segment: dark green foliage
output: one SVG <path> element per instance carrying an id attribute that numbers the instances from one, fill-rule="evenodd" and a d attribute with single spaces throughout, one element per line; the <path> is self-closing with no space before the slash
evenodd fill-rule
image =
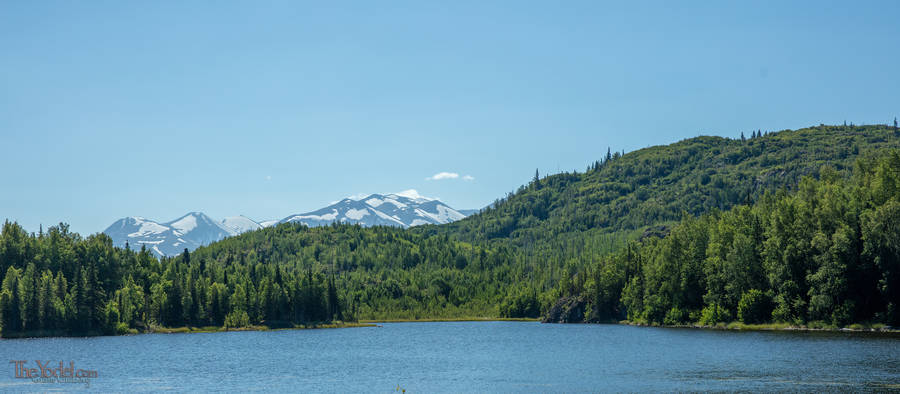
<path id="1" fill-rule="evenodd" d="M 540 316 L 541 309 L 539 300 L 536 291 L 532 289 L 526 289 L 522 290 L 512 290 L 503 300 L 500 305 L 500 316 L 510 318 L 536 318 Z"/>
<path id="2" fill-rule="evenodd" d="M 442 235 L 429 236 L 393 227 L 364 228 L 359 226 L 342 224 L 311 228 L 302 225 L 287 224 L 243 234 L 191 252 L 191 261 L 202 260 L 210 267 L 228 266 L 239 261 L 256 270 L 248 273 L 252 282 L 256 272 L 270 269 L 279 272 L 297 270 L 329 273 L 322 290 L 325 294 L 323 308 L 325 315 L 340 319 L 347 310 L 355 317 L 367 319 L 394 319 L 478 317 L 500 315 L 499 305 L 507 295 L 507 289 L 523 283 L 523 278 L 531 277 L 549 290 L 555 283 L 548 270 L 539 269 L 536 262 L 522 266 L 522 256 L 506 246 L 482 247 L 454 240 Z M 281 286 L 276 273 L 270 287 Z M 540 309 L 527 311 L 535 317 L 540 314 Z"/>
<path id="3" fill-rule="evenodd" d="M 6 222 L 0 235 L 0 265 L 6 267 L 0 291 L 0 336 L 87 335 L 126 333 L 131 329 L 143 330 L 152 326 L 202 326 L 227 324 L 232 327 L 260 324 L 288 325 L 294 323 L 323 322 L 345 318 L 338 285 L 333 277 L 328 280 L 320 271 L 302 270 L 294 266 L 269 266 L 254 262 L 207 265 L 203 257 L 196 259 L 186 251 L 180 257 L 157 260 L 145 248 L 138 251 L 114 248 L 108 236 L 100 234 L 84 238 L 68 232 L 66 224 L 50 228 L 46 235 L 27 235 L 18 224 Z"/>
<path id="4" fill-rule="evenodd" d="M 508 242 L 517 247 L 539 247 L 538 243 L 554 243 L 571 238 L 582 238 L 585 233 L 625 233 L 659 223 L 679 221 L 685 213 L 698 216 L 716 209 L 723 210 L 758 200 L 765 193 L 784 188 L 795 190 L 803 176 L 817 176 L 824 164 L 832 168 L 842 177 L 848 177 L 858 156 L 867 152 L 900 147 L 900 141 L 890 127 L 874 125 L 849 127 L 825 126 L 773 133 L 744 141 L 717 137 L 691 138 L 671 145 L 650 147 L 621 155 L 617 153 L 593 165 L 584 173 L 563 173 L 538 179 L 540 187 L 522 187 L 472 217 L 443 226 L 425 226 L 411 231 L 445 234 L 452 238 L 467 242 L 490 241 Z"/>
<path id="5" fill-rule="evenodd" d="M 689 323 L 714 324 L 739 319 L 747 324 L 774 321 L 798 324 L 815 321 L 841 326 L 854 322 L 877 321 L 895 325 L 899 323 L 897 308 L 900 303 L 900 170 L 900 150 L 890 150 L 860 160 L 851 179 L 841 178 L 834 170 L 822 168 L 819 179 L 804 178 L 793 193 L 782 192 L 766 194 L 751 206 L 739 206 L 727 212 L 713 212 L 698 218 L 687 216 L 665 238 L 633 243 L 628 249 L 585 269 L 583 273 L 610 272 L 604 276 L 622 279 L 588 285 L 582 295 L 595 301 L 593 316 L 625 314 L 630 320 L 650 323 L 673 324 Z M 610 303 L 611 294 L 620 294 L 621 304 Z"/>
<path id="6" fill-rule="evenodd" d="M 771 319 L 772 305 L 771 298 L 765 293 L 757 289 L 752 289 L 742 295 L 739 302 L 737 311 L 738 319 L 745 324 L 754 324 L 763 323 Z"/>
<path id="7" fill-rule="evenodd" d="M 868 153 L 900 148 L 900 137 L 888 126 L 820 127 L 752 135 L 749 139 L 701 137 L 624 154 L 610 151 L 586 171 L 539 177 L 471 217 L 452 224 L 408 229 L 339 225 L 311 228 L 291 223 L 243 234 L 173 258 L 156 259 L 146 250 L 115 249 L 104 234 L 81 237 L 62 224 L 31 236 L 15 223 L 5 223 L 0 238 L 0 274 L 4 274 L 0 297 L 0 335 L 94 335 L 159 326 L 268 324 L 273 326 L 338 319 L 402 319 L 478 317 L 533 317 L 554 310 L 567 321 L 607 322 L 625 319 L 658 323 L 719 322 L 743 317 L 794 322 L 821 320 L 836 324 L 858 321 L 900 322 L 900 211 L 897 155 L 878 158 Z M 771 313 L 758 302 L 757 291 L 771 297 Z"/>

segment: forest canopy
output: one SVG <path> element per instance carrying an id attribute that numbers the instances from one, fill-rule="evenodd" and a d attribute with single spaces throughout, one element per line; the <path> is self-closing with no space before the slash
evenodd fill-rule
<path id="1" fill-rule="evenodd" d="M 738 206 L 726 212 L 714 211 L 700 217 L 686 215 L 665 238 L 652 238 L 632 243 L 625 249 L 585 268 L 571 281 L 564 281 L 560 293 L 565 298 L 576 298 L 584 302 L 583 316 L 574 316 L 574 321 L 603 321 L 625 319 L 636 322 L 662 324 L 694 324 L 713 325 L 737 320 L 747 324 L 781 322 L 799 325 L 815 322 L 827 326 L 842 327 L 854 322 L 877 322 L 900 325 L 900 160 L 900 150 L 890 150 L 875 156 L 859 160 L 852 178 L 846 179 L 827 166 L 820 170 L 818 179 L 804 177 L 794 192 L 781 191 L 766 194 L 753 204 Z M 572 313 L 559 307 L 550 320 Z"/>
<path id="2" fill-rule="evenodd" d="M 605 149 L 585 171 L 539 176 L 475 215 L 455 223 L 406 229 L 342 224 L 312 228 L 291 223 L 249 232 L 174 257 L 157 259 L 144 248 L 115 248 L 105 234 L 80 237 L 62 224 L 31 234 L 15 223 L 5 222 L 0 237 L 0 332 L 1 336 L 88 335 L 149 331 L 154 327 L 267 325 L 279 326 L 359 319 L 393 319 L 531 317 L 547 316 L 547 321 L 633 321 L 663 324 L 778 321 L 796 324 L 817 320 L 838 326 L 867 320 L 897 324 L 900 203 L 898 199 L 900 133 L 892 127 L 878 126 L 824 126 L 771 133 L 753 132 L 750 138 L 699 137 L 622 154 Z"/>

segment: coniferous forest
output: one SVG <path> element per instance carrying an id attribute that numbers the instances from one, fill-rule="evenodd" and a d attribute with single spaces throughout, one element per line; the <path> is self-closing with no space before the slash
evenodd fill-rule
<path id="1" fill-rule="evenodd" d="M 221 326 L 239 328 L 254 324 L 264 324 L 270 327 L 290 327 L 295 324 L 325 322 L 345 319 L 333 279 L 322 272 L 277 265 L 252 264 L 208 264 L 204 259 L 195 259 L 187 252 L 175 258 L 158 259 L 143 247 L 140 251 L 114 248 L 109 237 L 101 233 L 84 238 L 69 232 L 64 223 L 35 235 L 26 234 L 19 225 L 7 222 L 3 226 L 0 266 L 5 272 L 0 293 L 0 315 L 3 336 L 91 335 L 125 333 L 149 330 L 151 326 L 170 327 L 193 326 Z"/>
<path id="2" fill-rule="evenodd" d="M 551 310 L 547 318 L 556 321 L 614 321 L 624 319 L 635 322 L 673 325 L 698 323 L 708 325 L 738 321 L 747 324 L 778 322 L 800 325 L 843 327 L 855 322 L 877 322 L 900 325 L 900 150 L 891 150 L 859 161 L 851 179 L 845 179 L 828 167 L 823 168 L 816 179 L 809 177 L 802 179 L 795 192 L 767 193 L 751 204 L 737 206 L 728 211 L 714 211 L 698 218 L 687 215 L 663 238 L 652 237 L 631 243 L 622 250 L 586 267 L 571 279 L 563 278 L 560 293 L 563 297 Z"/>
<path id="3" fill-rule="evenodd" d="M 162 327 L 280 327 L 361 319 L 538 318 L 556 322 L 632 322 L 660 324 L 778 323 L 842 327 L 855 323 L 900 325 L 900 133 L 894 127 L 878 126 L 825 126 L 768 133 L 753 131 L 739 139 L 700 137 L 623 154 L 604 147 L 588 169 L 545 176 L 536 173 L 532 181 L 464 220 L 450 224 L 406 229 L 339 224 L 313 228 L 290 224 L 245 233 L 175 257 L 158 259 L 144 248 L 115 248 L 106 235 L 79 236 L 62 224 L 30 233 L 15 223 L 5 223 L 0 236 L 0 334 L 4 336 L 95 335 L 150 331 Z"/>

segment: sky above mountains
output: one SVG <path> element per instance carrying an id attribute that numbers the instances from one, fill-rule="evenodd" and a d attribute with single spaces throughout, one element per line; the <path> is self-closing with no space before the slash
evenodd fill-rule
<path id="1" fill-rule="evenodd" d="M 29 231 L 63 221 L 82 234 L 98 232 L 115 219 L 126 216 L 176 217 L 188 211 L 202 211 L 216 218 L 241 214 L 260 221 L 315 209 L 346 196 L 414 189 L 458 209 L 482 207 L 529 180 L 537 167 L 543 174 L 583 168 L 612 149 L 629 151 L 704 134 L 739 137 L 741 131 L 797 128 L 824 123 L 887 123 L 900 114 L 896 92 L 900 91 L 899 2 L 775 2 L 737 6 L 720 2 L 603 4 L 595 1 L 553 3 L 511 2 L 348 2 L 338 5 L 297 2 L 147 2 L 0 2 L 0 147 L 2 154 L 0 217 L 21 222 Z"/>

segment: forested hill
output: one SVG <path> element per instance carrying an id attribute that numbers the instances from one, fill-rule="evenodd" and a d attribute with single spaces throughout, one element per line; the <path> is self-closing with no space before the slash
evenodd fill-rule
<path id="1" fill-rule="evenodd" d="M 547 313 L 545 320 L 559 322 L 605 321 L 625 319 L 635 322 L 676 325 L 689 324 L 718 325 L 738 320 L 745 324 L 777 322 L 797 325 L 841 327 L 855 323 L 900 325 L 900 150 L 887 150 L 859 160 L 851 178 L 845 179 L 826 167 L 818 179 L 804 178 L 793 193 L 781 191 L 766 195 L 752 204 L 738 206 L 726 212 L 714 212 L 698 217 L 686 216 L 664 239 L 652 238 L 629 244 L 627 248 L 586 267 L 560 282 L 560 299 Z"/>
<path id="2" fill-rule="evenodd" d="M 834 169 L 839 178 L 848 178 L 859 156 L 900 147 L 900 133 L 886 126 L 845 127 L 819 127 L 759 135 L 752 131 L 744 140 L 702 136 L 666 146 L 651 147 L 623 155 L 612 154 L 593 164 L 586 172 L 552 175 L 537 179 L 481 213 L 456 223 L 405 230 L 338 225 L 314 229 L 287 225 L 253 232 L 198 249 L 193 256 L 219 266 L 277 264 L 297 271 L 312 267 L 319 272 L 335 271 L 348 309 L 362 319 L 494 317 L 538 316 L 564 293 L 563 283 L 625 245 L 627 240 L 654 233 L 661 224 L 672 227 L 686 214 L 697 215 L 760 199 L 766 190 L 795 189 L 803 175 L 817 176 L 824 165 Z M 655 235 L 666 235 L 666 228 Z"/>
<path id="3" fill-rule="evenodd" d="M 755 200 L 767 190 L 772 191 L 782 187 L 793 189 L 804 175 L 817 175 L 823 164 L 834 168 L 843 176 L 848 176 L 857 158 L 865 152 L 900 146 L 900 133 L 886 125 L 863 126 L 823 126 L 769 133 L 760 136 L 752 131 L 743 138 L 699 137 L 687 139 L 671 145 L 650 147 L 625 154 L 597 153 L 606 156 L 583 172 L 563 173 L 538 179 L 497 201 L 478 215 L 443 226 L 430 226 L 414 230 L 444 234 L 466 242 L 495 240 L 507 238 L 520 247 L 544 239 L 558 242 L 562 234 L 588 231 L 606 233 L 633 230 L 652 225 L 681 219 L 683 212 L 696 216 L 714 209 L 725 210 L 737 204 Z"/>
<path id="4" fill-rule="evenodd" d="M 830 185 L 849 178 L 858 159 L 900 148 L 900 131 L 886 126 L 824 126 L 736 138 L 700 137 L 623 154 L 609 154 L 584 171 L 539 177 L 480 213 L 453 224 L 407 229 L 334 225 L 314 228 L 288 223 L 242 234 L 173 258 L 155 259 L 146 249 L 139 252 L 114 248 L 109 237 L 99 234 L 83 238 L 61 225 L 30 235 L 13 222 L 5 224 L 0 235 L 0 336 L 33 335 L 78 335 L 135 331 L 157 326 L 211 325 L 232 327 L 263 324 L 288 325 L 347 319 L 409 319 L 489 317 L 538 317 L 560 298 L 582 302 L 562 309 L 575 321 L 628 317 L 644 321 L 721 321 L 739 314 L 736 304 L 754 289 L 749 301 L 773 304 L 772 318 L 798 320 L 813 318 L 842 322 L 863 318 L 896 318 L 897 292 L 892 286 L 889 293 L 870 287 L 886 277 L 897 283 L 893 263 L 900 260 L 893 239 L 862 239 L 864 225 L 844 217 L 834 222 L 854 229 L 844 233 L 858 248 L 872 244 L 870 256 L 853 261 L 869 261 L 873 267 L 846 271 L 840 263 L 830 264 L 823 248 L 784 257 L 776 253 L 787 241 L 765 241 L 772 254 L 758 283 L 739 288 L 729 287 L 728 279 L 718 279 L 723 287 L 707 287 L 715 276 L 701 268 L 676 271 L 682 282 L 661 280 L 677 273 L 662 268 L 682 255 L 668 255 L 648 246 L 640 255 L 625 241 L 665 234 L 683 218 L 759 202 L 778 189 L 796 190 L 803 175 L 818 177 L 824 167 L 830 183 L 818 188 L 827 195 Z M 852 200 L 870 205 L 848 208 L 841 212 L 870 212 L 869 235 L 895 224 L 873 221 L 880 213 L 895 214 L 891 199 L 874 198 Z M 832 279 L 863 273 L 868 276 L 861 282 L 872 299 L 847 298 L 847 288 Z M 730 261 L 729 248 L 694 250 L 696 261 L 704 262 L 708 253 L 720 253 L 722 260 L 710 260 L 709 270 L 718 269 L 717 261 Z M 833 226 L 822 229 L 816 248 L 840 244 Z M 761 213 L 788 203 L 768 200 L 757 208 Z M 853 307 L 874 300 L 880 303 L 880 310 Z M 819 255 L 816 265 L 789 265 Z M 815 214 L 818 210 L 789 211 L 784 215 Z M 675 286 L 681 283 L 695 283 L 689 292 Z M 840 184 L 844 194 L 862 189 Z M 636 255 L 654 259 L 654 264 L 630 258 Z M 626 257 L 610 260 L 611 253 L 626 253 Z M 889 161 L 883 168 L 900 168 Z M 656 293 L 652 289 L 656 286 L 669 286 Z"/>

